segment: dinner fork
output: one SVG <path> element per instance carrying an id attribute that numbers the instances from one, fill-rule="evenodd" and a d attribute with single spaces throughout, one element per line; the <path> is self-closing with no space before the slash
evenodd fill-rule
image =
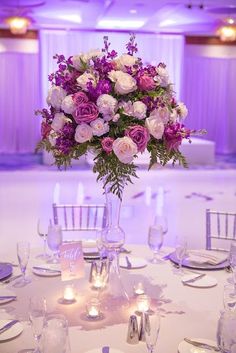
<path id="1" fill-rule="evenodd" d="M 7 279 L 8 280 L 1 281 L 1 284 L 7 284 L 22 276 L 21 273 L 20 275 L 16 275 Z"/>

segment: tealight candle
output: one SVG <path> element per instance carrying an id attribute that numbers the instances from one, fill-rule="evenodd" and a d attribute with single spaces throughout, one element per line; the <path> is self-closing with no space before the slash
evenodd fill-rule
<path id="1" fill-rule="evenodd" d="M 92 298 L 94 299 L 90 299 L 92 300 L 88 302 L 87 307 L 87 316 L 92 319 L 95 319 L 99 317 L 100 315 L 100 301 L 96 298 Z"/>
<path id="2" fill-rule="evenodd" d="M 150 304 L 150 299 L 147 295 L 143 294 L 141 295 L 139 295 L 137 299 L 137 310 L 140 312 L 145 312 L 149 310 Z"/>
<path id="3" fill-rule="evenodd" d="M 97 289 L 102 289 L 100 288 L 104 287 L 104 281 L 103 277 L 99 274 L 95 274 L 97 275 L 94 275 L 92 283 L 94 288 Z"/>
<path id="4" fill-rule="evenodd" d="M 75 296 L 74 287 L 71 285 L 67 285 L 66 287 L 65 285 L 63 299 L 68 302 L 72 302 L 75 301 Z"/>
<path id="5" fill-rule="evenodd" d="M 141 295 L 145 293 L 144 287 L 142 283 L 140 282 L 135 286 L 134 287 L 134 293 L 137 295 Z"/>

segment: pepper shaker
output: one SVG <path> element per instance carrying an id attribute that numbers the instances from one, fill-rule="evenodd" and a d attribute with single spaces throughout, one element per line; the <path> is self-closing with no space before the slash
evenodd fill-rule
<path id="1" fill-rule="evenodd" d="M 138 326 L 137 317 L 135 315 L 131 315 L 129 319 L 128 329 L 127 338 L 127 343 L 132 344 L 137 344 L 139 341 Z"/>

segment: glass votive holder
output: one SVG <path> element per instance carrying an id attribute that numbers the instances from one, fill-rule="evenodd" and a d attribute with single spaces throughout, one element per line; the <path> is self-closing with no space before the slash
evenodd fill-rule
<path id="1" fill-rule="evenodd" d="M 94 320 L 100 318 L 101 314 L 101 305 L 100 301 L 96 298 L 92 298 L 87 304 L 86 309 L 86 313 L 88 318 Z"/>
<path id="2" fill-rule="evenodd" d="M 74 286 L 70 284 L 71 285 L 66 285 L 64 288 L 63 297 L 61 302 L 67 304 L 74 303 L 76 300 L 75 295 L 75 291 Z"/>
<path id="3" fill-rule="evenodd" d="M 142 294 L 137 297 L 137 311 L 141 313 L 146 312 L 150 309 L 150 298 L 149 296 L 145 294 Z"/>
<path id="4" fill-rule="evenodd" d="M 145 294 L 145 290 L 143 285 L 144 284 L 140 282 L 134 286 L 134 294 L 136 295 L 140 295 Z"/>
<path id="5" fill-rule="evenodd" d="M 94 275 L 92 279 L 92 287 L 97 290 L 99 290 L 105 287 L 105 285 L 104 276 L 98 273 Z"/>

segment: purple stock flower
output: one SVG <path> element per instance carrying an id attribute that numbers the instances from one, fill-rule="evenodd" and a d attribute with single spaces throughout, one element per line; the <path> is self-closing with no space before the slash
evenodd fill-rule
<path id="1" fill-rule="evenodd" d="M 109 154 L 110 153 L 112 152 L 112 147 L 114 140 L 114 139 L 110 137 L 107 137 L 103 138 L 101 142 L 102 148 L 105 152 Z"/>
<path id="2" fill-rule="evenodd" d="M 99 113 L 97 106 L 93 103 L 91 102 L 87 102 L 79 105 L 76 109 L 74 115 L 73 115 L 75 120 L 77 123 L 78 124 L 84 123 L 88 123 L 88 124 L 93 121 L 98 117 Z"/>
<path id="3" fill-rule="evenodd" d="M 136 125 L 129 128 L 125 131 L 125 135 L 131 138 L 133 141 L 137 146 L 139 152 L 144 152 L 145 149 L 150 138 L 150 135 L 147 129 L 147 128 L 144 127 L 139 125 Z"/>
<path id="4" fill-rule="evenodd" d="M 189 138 L 190 136 L 190 130 L 185 128 L 183 124 L 177 123 L 173 123 L 166 126 L 164 132 L 164 139 L 168 150 L 173 150 L 177 151 L 182 142 L 182 139 L 185 138 Z"/>
<path id="5" fill-rule="evenodd" d="M 100 80 L 95 88 L 93 86 L 91 82 L 88 82 L 87 86 L 88 88 L 88 92 L 89 96 L 92 101 L 96 101 L 99 96 L 103 94 L 108 94 L 111 92 L 112 88 L 110 81 L 106 80 Z"/>

